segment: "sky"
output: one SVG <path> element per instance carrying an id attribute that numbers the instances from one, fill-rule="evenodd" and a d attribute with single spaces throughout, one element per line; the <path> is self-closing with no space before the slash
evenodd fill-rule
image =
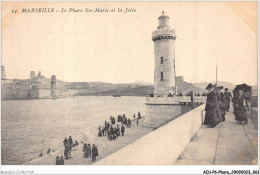
<path id="1" fill-rule="evenodd" d="M 73 82 L 74 81 L 122 83 L 129 83 L 137 81 L 153 82 L 154 74 L 154 47 L 152 39 L 152 32 L 158 27 L 158 19 L 163 9 L 170 18 L 170 26 L 176 30 L 177 39 L 175 40 L 176 76 L 183 76 L 185 81 L 190 83 L 205 82 L 214 82 L 216 78 L 216 64 L 218 68 L 218 81 L 227 81 L 235 84 L 244 83 L 256 86 L 257 82 L 258 59 L 257 40 L 258 29 L 257 13 L 257 2 L 2 2 L 2 64 L 5 68 L 8 79 L 27 79 L 33 69 L 36 73 L 40 71 L 47 77 L 54 75 L 60 80 Z M 60 12 L 50 13 L 21 13 L 23 8 L 53 8 Z M 116 9 L 121 8 L 123 12 L 84 12 L 85 8 L 94 9 L 99 8 Z M 68 9 L 83 9 L 83 12 L 61 13 L 61 8 Z M 126 8 L 133 8 L 137 12 L 124 13 Z M 12 10 L 18 10 L 18 13 L 12 13 Z"/>

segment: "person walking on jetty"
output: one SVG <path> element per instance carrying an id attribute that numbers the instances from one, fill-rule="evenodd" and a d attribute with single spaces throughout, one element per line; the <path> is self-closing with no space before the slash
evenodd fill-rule
<path id="1" fill-rule="evenodd" d="M 117 137 L 120 136 L 120 128 L 118 124 L 116 130 Z"/>
<path id="2" fill-rule="evenodd" d="M 105 135 L 106 128 L 104 127 L 102 127 L 102 136 L 106 136 Z"/>
<path id="3" fill-rule="evenodd" d="M 124 125 L 122 125 L 121 130 L 122 136 L 124 136 L 125 129 Z"/>
<path id="4" fill-rule="evenodd" d="M 141 119 L 141 114 L 139 110 L 138 113 L 138 119 Z"/>
<path id="5" fill-rule="evenodd" d="M 220 118 L 221 122 L 224 122 L 225 120 L 225 113 L 226 115 L 225 111 L 226 111 L 225 109 L 224 96 L 223 92 L 220 91 L 223 89 L 223 86 L 218 86 L 217 88 L 216 86 L 217 98 L 218 105 L 220 112 Z"/>
<path id="6" fill-rule="evenodd" d="M 60 161 L 59 156 L 56 156 L 56 165 L 60 165 Z"/>
<path id="7" fill-rule="evenodd" d="M 68 158 L 68 154 L 71 148 L 70 144 L 68 143 L 65 144 L 64 154 L 66 161 Z"/>
<path id="8" fill-rule="evenodd" d="M 68 141 L 68 142 L 70 146 L 70 152 L 72 148 L 72 146 L 73 141 L 70 135 Z"/>
<path id="9" fill-rule="evenodd" d="M 94 145 L 96 144 L 93 144 L 92 149 L 92 161 L 96 161 L 96 156 L 98 156 L 98 150 L 96 146 Z"/>
<path id="10" fill-rule="evenodd" d="M 129 128 L 131 127 L 131 122 L 130 117 L 127 121 L 127 126 L 126 124 L 127 128 Z"/>
<path id="11" fill-rule="evenodd" d="M 101 137 L 102 135 L 102 131 L 100 125 L 99 127 L 98 136 Z"/>
<path id="12" fill-rule="evenodd" d="M 232 101 L 232 96 L 230 92 L 228 92 L 228 88 L 225 88 L 224 97 L 225 109 L 228 113 L 229 112 L 230 106 L 230 101 Z"/>
<path id="13" fill-rule="evenodd" d="M 113 126 L 115 123 L 115 119 L 112 115 L 110 118 L 110 120 Z"/>
<path id="14" fill-rule="evenodd" d="M 87 158 L 88 157 L 87 154 L 87 148 L 88 150 L 87 146 L 88 147 L 86 143 L 84 143 L 83 148 L 84 155 L 83 153 L 84 156 L 82 157 Z"/>
<path id="15" fill-rule="evenodd" d="M 67 140 L 66 136 L 63 142 L 64 146 L 66 146 L 64 145 L 68 143 L 68 138 Z"/>
<path id="16" fill-rule="evenodd" d="M 48 148 L 47 153 L 48 154 L 50 154 L 51 151 L 50 148 Z"/>
<path id="17" fill-rule="evenodd" d="M 109 130 L 110 125 L 108 121 L 107 123 L 105 120 L 105 126 L 106 130 Z"/>
<path id="18" fill-rule="evenodd" d="M 64 165 L 64 160 L 62 155 L 60 158 L 60 165 Z"/>
<path id="19" fill-rule="evenodd" d="M 213 86 L 210 82 L 206 88 L 207 91 L 208 89 L 208 93 L 206 103 L 205 111 L 206 111 L 204 123 L 206 125 L 208 125 L 208 127 L 213 128 L 219 123 L 219 117 L 220 117 L 218 113 L 219 112 L 218 110 L 217 101 L 217 97 L 216 93 L 213 88 Z"/>
<path id="20" fill-rule="evenodd" d="M 89 155 L 91 155 L 91 151 L 90 144 L 87 145 L 85 142 L 83 149 L 84 151 L 84 158 L 92 157 Z"/>
<path id="21" fill-rule="evenodd" d="M 88 144 L 88 153 L 91 158 L 91 156 L 92 152 L 90 144 Z"/>
<path id="22" fill-rule="evenodd" d="M 233 100 L 234 110 L 235 120 L 239 122 L 240 123 L 245 122 L 246 124 L 248 123 L 247 114 L 248 116 L 249 106 L 248 101 L 250 100 L 252 92 L 251 91 L 251 87 L 246 85 L 247 84 L 242 84 L 244 85 L 237 85 L 233 92 L 234 95 Z"/>

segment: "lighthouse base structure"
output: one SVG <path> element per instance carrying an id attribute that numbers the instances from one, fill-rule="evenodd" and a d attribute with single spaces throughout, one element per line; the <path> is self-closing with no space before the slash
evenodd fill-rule
<path id="1" fill-rule="evenodd" d="M 145 127 L 158 128 L 165 124 L 181 115 L 183 110 L 182 107 L 181 103 L 178 103 L 174 104 L 166 104 L 168 105 L 162 104 L 158 104 L 154 105 L 148 104 L 146 106 L 146 117 L 144 121 L 144 125 Z"/>
<path id="2" fill-rule="evenodd" d="M 198 96 L 191 98 L 191 96 L 179 96 L 167 97 L 169 96 L 160 97 L 154 96 L 156 97 L 146 97 L 146 117 L 144 123 L 145 127 L 150 127 L 157 128 L 163 125 L 176 118 L 185 113 L 202 104 L 206 102 L 206 97 L 204 96 Z M 190 101 L 193 99 L 193 102 Z"/>

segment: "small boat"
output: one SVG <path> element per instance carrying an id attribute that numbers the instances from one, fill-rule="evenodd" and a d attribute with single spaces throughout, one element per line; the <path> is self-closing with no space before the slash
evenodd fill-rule
<path id="1" fill-rule="evenodd" d="M 120 97 L 122 96 L 118 94 L 114 94 L 116 95 L 113 95 L 113 97 Z"/>

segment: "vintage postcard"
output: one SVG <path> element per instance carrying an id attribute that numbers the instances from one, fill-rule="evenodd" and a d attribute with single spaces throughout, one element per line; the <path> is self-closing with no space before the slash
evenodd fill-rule
<path id="1" fill-rule="evenodd" d="M 171 165 L 175 168 L 179 165 L 213 165 L 258 165 L 258 2 L 191 2 L 166 1 L 156 2 L 126 2 L 112 1 L 102 2 L 88 1 L 82 2 L 34 1 L 2 1 L 1 17 L 1 165 L 159 165 Z M 243 169 L 244 173 L 259 173 L 257 166 L 252 170 Z M 202 173 L 207 174 L 209 170 L 205 169 Z"/>

